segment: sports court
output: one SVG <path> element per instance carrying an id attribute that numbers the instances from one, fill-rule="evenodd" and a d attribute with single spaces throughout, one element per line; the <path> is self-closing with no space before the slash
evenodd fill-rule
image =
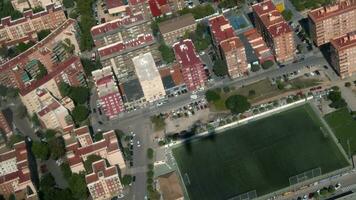
<path id="1" fill-rule="evenodd" d="M 194 200 L 224 199 L 235 198 L 250 191 L 250 196 L 256 195 L 261 196 L 286 187 L 290 185 L 290 179 L 294 179 L 296 175 L 305 173 L 305 177 L 301 176 L 301 180 L 340 169 L 349 165 L 345 158 L 339 150 L 333 140 L 327 133 L 320 120 L 308 103 L 304 105 L 237 127 L 204 139 L 195 140 L 188 144 L 184 144 L 173 149 L 173 153 L 177 162 L 190 198 Z"/>

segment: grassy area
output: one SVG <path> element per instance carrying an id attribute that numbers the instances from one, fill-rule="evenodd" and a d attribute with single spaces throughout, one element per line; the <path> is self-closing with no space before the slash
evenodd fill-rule
<path id="1" fill-rule="evenodd" d="M 196 140 L 173 149 L 173 153 L 175 157 L 188 192 L 191 199 L 227 199 L 251 191 L 256 190 L 258 197 L 289 186 L 289 178 L 307 171 L 313 169 L 320 167 L 323 174 L 348 166 L 348 163 L 343 156 L 332 139 L 325 136 L 322 132 L 320 119 L 313 111 L 308 104 L 270 116 L 227 131 L 221 134 L 199 140 Z"/>
<path id="2" fill-rule="evenodd" d="M 325 5 L 331 4 L 333 0 L 291 0 L 291 2 L 295 7 L 298 11 L 302 11 L 306 9 L 314 9 L 322 6 Z"/>
<path id="3" fill-rule="evenodd" d="M 351 153 L 356 153 L 356 136 L 355 132 L 356 128 L 356 120 L 353 119 L 351 114 L 348 112 L 347 108 L 343 108 L 328 114 L 324 117 L 325 119 L 333 130 L 334 133 L 347 153 L 349 150 L 347 142 L 347 140 L 349 140 Z"/>

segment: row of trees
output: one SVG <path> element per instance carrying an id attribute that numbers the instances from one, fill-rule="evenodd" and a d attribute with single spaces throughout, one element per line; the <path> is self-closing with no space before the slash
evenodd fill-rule
<path id="1" fill-rule="evenodd" d="M 96 2 L 93 0 L 76 0 L 77 5 L 76 9 L 77 11 L 80 15 L 79 25 L 81 29 L 80 46 L 81 51 L 91 50 L 93 46 L 93 41 L 91 35 L 90 30 L 96 23 L 92 9 L 92 4 Z"/>
<path id="2" fill-rule="evenodd" d="M 246 97 L 241 95 L 236 94 L 228 96 L 225 100 L 225 107 L 231 111 L 231 113 L 235 114 L 239 114 L 244 112 L 250 109 L 251 105 Z M 222 98 L 220 94 L 221 93 L 216 90 L 208 90 L 205 95 L 208 102 L 213 103 L 215 103 L 221 100 Z M 224 89 L 225 93 L 227 93 L 230 91 L 226 90 L 226 92 Z M 256 93 L 253 90 L 253 94 L 250 95 L 253 95 Z"/>
<path id="3" fill-rule="evenodd" d="M 50 157 L 55 160 L 65 155 L 65 148 L 64 139 L 60 136 L 57 137 L 56 134 L 57 132 L 54 130 L 49 130 L 51 129 L 47 130 L 43 133 L 39 133 L 48 141 L 46 142 L 38 141 L 34 141 L 32 144 L 31 149 L 36 158 L 43 160 L 48 160 Z"/>
<path id="4" fill-rule="evenodd" d="M 204 4 L 206 5 L 200 5 L 193 8 L 188 8 L 186 7 L 179 11 L 178 13 L 181 15 L 187 14 L 190 13 L 194 16 L 195 19 L 200 19 L 210 15 L 214 14 L 215 12 L 214 8 L 209 4 Z"/>

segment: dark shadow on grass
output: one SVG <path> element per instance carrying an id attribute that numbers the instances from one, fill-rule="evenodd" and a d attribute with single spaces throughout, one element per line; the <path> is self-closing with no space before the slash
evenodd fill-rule
<path id="1" fill-rule="evenodd" d="M 185 140 L 183 143 L 183 145 L 187 153 L 190 154 L 192 153 L 192 147 L 191 140 Z"/>

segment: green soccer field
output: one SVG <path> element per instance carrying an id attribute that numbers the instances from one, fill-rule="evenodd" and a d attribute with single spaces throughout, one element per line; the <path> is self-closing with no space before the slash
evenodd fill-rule
<path id="1" fill-rule="evenodd" d="M 320 167 L 323 174 L 348 166 L 348 163 L 331 138 L 322 133 L 320 118 L 312 110 L 309 104 L 301 106 L 229 130 L 211 137 L 198 140 L 176 147 L 173 151 L 190 198 L 191 200 L 227 199 L 251 191 L 256 190 L 258 197 L 289 186 L 289 178 L 315 168 Z"/>

